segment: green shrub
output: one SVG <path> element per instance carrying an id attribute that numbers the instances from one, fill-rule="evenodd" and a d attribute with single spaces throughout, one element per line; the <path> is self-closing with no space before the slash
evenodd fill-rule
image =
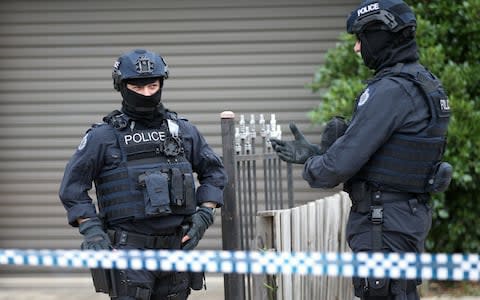
<path id="1" fill-rule="evenodd" d="M 445 154 L 445 160 L 451 163 L 454 168 L 453 180 L 446 193 L 434 195 L 432 203 L 434 214 L 432 229 L 427 242 L 427 249 L 431 251 L 464 252 L 477 252 L 480 247 L 480 227 L 477 220 L 480 215 L 480 173 L 480 88 L 479 80 L 480 68 L 480 23 L 477 18 L 480 14 L 480 1 L 476 0 L 455 1 L 443 0 L 431 1 L 425 0 L 409 1 L 417 14 L 417 38 L 421 62 L 441 79 L 448 94 L 452 115 L 449 127 L 447 148 Z M 320 95 L 321 103 L 309 113 L 312 123 L 321 124 L 335 115 L 351 116 L 354 100 L 365 87 L 364 80 L 372 76 L 372 72 L 365 67 L 360 56 L 354 54 L 353 49 L 355 41 L 355 36 L 342 33 L 338 44 L 326 54 L 325 64 L 318 69 L 309 88 Z"/>

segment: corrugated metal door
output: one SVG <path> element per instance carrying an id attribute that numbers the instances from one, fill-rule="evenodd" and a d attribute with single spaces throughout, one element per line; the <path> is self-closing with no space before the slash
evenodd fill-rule
<path id="1" fill-rule="evenodd" d="M 325 51 L 335 45 L 339 32 L 344 30 L 346 15 L 358 0 L 310 0 L 290 1 L 284 0 L 226 1 L 220 0 L 198 1 L 192 0 L 170 1 L 41 1 L 5 0 L 0 3 L 0 156 L 0 248 L 78 248 L 80 235 L 66 224 L 65 212 L 58 199 L 57 193 L 64 166 L 90 124 L 100 121 L 102 116 L 120 106 L 119 94 L 113 91 L 110 77 L 113 61 L 123 52 L 140 46 L 162 53 L 169 64 L 172 76 L 166 83 L 163 99 L 169 108 L 177 111 L 197 125 L 215 149 L 220 152 L 220 112 L 227 110 L 246 114 L 275 113 L 285 132 L 289 121 L 296 121 L 315 141 L 317 128 L 310 128 L 306 115 L 319 101 L 304 85 L 310 82 L 315 69 L 322 63 Z M 300 203 L 318 198 L 322 195 L 318 190 L 312 190 L 297 176 L 295 197 Z M 201 244 L 203 248 L 221 248 L 219 220 Z"/>

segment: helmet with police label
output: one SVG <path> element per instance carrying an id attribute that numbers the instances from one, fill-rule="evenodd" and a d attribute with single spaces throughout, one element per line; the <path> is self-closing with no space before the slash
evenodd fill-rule
<path id="1" fill-rule="evenodd" d="M 145 78 L 157 78 L 167 79 L 169 73 L 167 64 L 161 56 L 153 52 L 142 49 L 136 49 L 126 53 L 118 58 L 113 67 L 112 76 L 114 88 L 120 92 L 122 81 L 130 79 Z"/>
<path id="2" fill-rule="evenodd" d="M 375 1 L 371 0 L 366 0 L 356 9 L 351 13 L 347 20 L 347 32 L 351 34 L 357 34 L 363 32 L 365 28 L 373 24 L 378 25 L 377 29 L 393 32 L 398 32 L 407 27 L 416 27 L 416 19 L 414 14 L 410 7 L 402 0 L 379 0 Z"/>

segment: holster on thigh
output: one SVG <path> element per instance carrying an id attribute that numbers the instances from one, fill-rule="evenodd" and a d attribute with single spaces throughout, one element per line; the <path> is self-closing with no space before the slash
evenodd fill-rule
<path id="1" fill-rule="evenodd" d="M 366 292 L 366 282 L 365 278 L 353 277 L 352 279 L 354 288 L 354 292 L 355 296 L 360 298 L 362 299 Z"/>
<path id="2" fill-rule="evenodd" d="M 388 278 L 367 278 L 368 286 L 367 285 L 368 296 L 388 296 L 390 291 L 390 286 L 391 280 Z"/>
<path id="3" fill-rule="evenodd" d="M 96 292 L 107 293 L 111 297 L 117 297 L 117 283 L 115 280 L 115 270 L 111 269 L 92 268 L 90 269 L 94 285 L 95 290 Z"/>
<path id="4" fill-rule="evenodd" d="M 354 277 L 353 281 L 355 296 L 360 297 L 358 298 L 364 299 L 367 297 L 387 297 L 390 293 L 390 288 L 391 280 L 388 278 L 362 278 Z"/>
<path id="5" fill-rule="evenodd" d="M 151 300 L 152 291 L 151 282 L 144 281 L 133 278 L 128 278 L 126 270 L 116 270 L 116 272 L 113 272 L 114 277 L 112 282 L 114 282 L 116 286 L 116 296 L 120 297 L 125 296 L 131 297 L 137 300 Z M 114 298 L 111 294 L 110 297 Z"/>
<path id="6" fill-rule="evenodd" d="M 158 295 L 166 295 L 167 299 L 178 300 L 183 300 L 187 298 L 190 293 L 190 285 L 189 287 L 190 282 L 189 273 L 183 272 L 173 272 L 166 276 L 170 279 L 165 281 L 161 290 L 165 291 L 166 288 L 167 292 L 166 294 L 163 294 L 161 291 Z M 157 293 L 160 290 L 156 290 Z"/>
<path id="7" fill-rule="evenodd" d="M 391 280 L 391 291 L 392 295 L 401 295 L 405 294 L 406 295 L 416 290 L 416 287 L 419 283 L 419 281 L 415 280 L 395 279 L 397 280 Z"/>
<path id="8" fill-rule="evenodd" d="M 190 281 L 190 285 L 191 289 L 196 290 L 202 290 L 205 286 L 205 276 L 204 272 L 190 272 L 189 275 Z"/>

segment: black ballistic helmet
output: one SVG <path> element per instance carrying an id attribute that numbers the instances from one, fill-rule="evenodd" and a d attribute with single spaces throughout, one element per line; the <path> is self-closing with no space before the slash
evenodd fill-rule
<path id="1" fill-rule="evenodd" d="M 163 58 L 159 55 L 153 52 L 142 49 L 137 49 L 126 53 L 118 58 L 113 67 L 112 76 L 114 88 L 118 91 L 120 91 L 122 81 L 132 79 L 160 78 L 162 82 L 164 78 L 167 79 L 169 73 L 168 66 Z"/>
<path id="2" fill-rule="evenodd" d="M 378 26 L 377 29 L 393 32 L 398 32 L 407 27 L 413 27 L 414 32 L 416 24 L 416 19 L 414 14 L 410 7 L 406 3 L 401 0 L 379 0 L 375 1 L 371 0 L 366 0 L 356 9 L 351 13 L 347 21 L 347 32 L 351 34 L 358 34 L 363 32 L 366 27 L 374 24 Z"/>

